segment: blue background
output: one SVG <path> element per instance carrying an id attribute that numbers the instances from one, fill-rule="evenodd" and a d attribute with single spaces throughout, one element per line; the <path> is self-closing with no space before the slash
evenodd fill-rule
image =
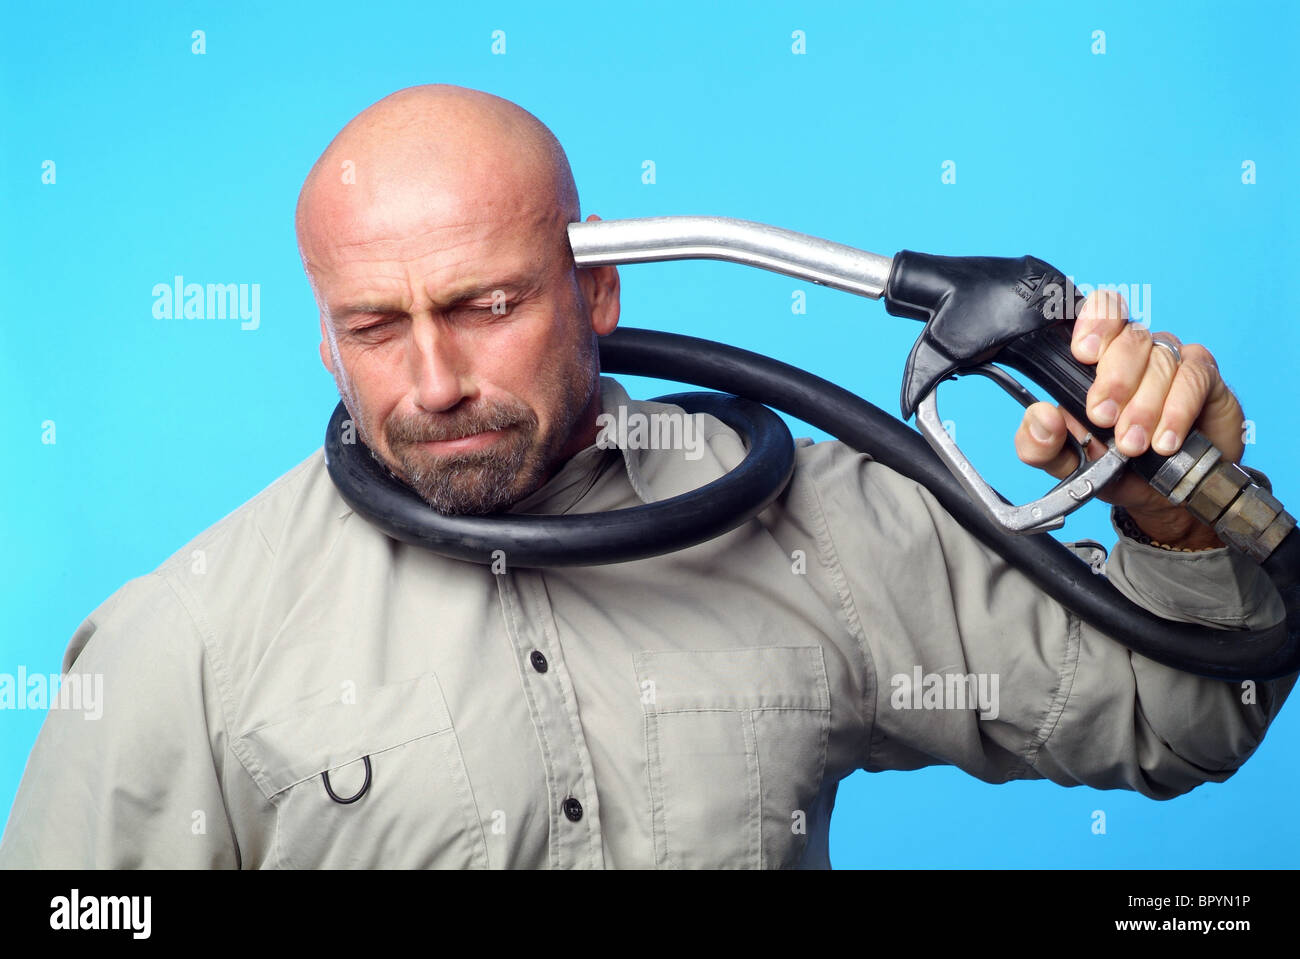
<path id="1" fill-rule="evenodd" d="M 568 5 L 313 2 L 299 4 L 155 3 L 9 8 L 0 42 L 0 276 L 5 290 L 0 331 L 1 672 L 55 672 L 77 623 L 127 580 L 143 573 L 317 449 L 338 394 L 317 353 L 317 314 L 297 256 L 291 215 L 303 176 L 339 127 L 368 104 L 405 85 L 448 81 L 517 101 L 554 129 L 573 164 L 585 218 L 709 213 L 766 222 L 871 250 L 1044 257 L 1082 282 L 1151 284 L 1150 324 L 1209 346 L 1257 429 L 1244 461 L 1265 470 L 1293 511 L 1300 492 L 1294 439 L 1296 330 L 1289 295 L 1297 261 L 1295 100 L 1300 30 L 1295 3 L 958 3 Z M 1291 703 L 1237 776 L 1169 802 L 1034 781 L 991 787 L 950 768 L 855 776 L 843 783 L 831 835 L 837 867 L 1287 867 L 1297 865 L 1298 711 Z M 879 303 L 731 264 L 695 261 L 622 267 L 623 324 L 691 333 L 775 355 L 839 383 L 895 413 L 902 366 L 919 325 L 887 315 Z M 1011 438 L 1020 417 L 1014 402 L 975 379 L 943 387 L 939 408 L 978 467 L 1006 494 L 1021 501 L 1054 482 L 1016 460 Z M 196 282 L 260 283 L 261 327 L 245 332 L 236 320 L 154 320 L 152 286 L 179 273 Z M 0 809 L 8 809 L 42 717 L 38 711 L 0 711 Z M 1114 542 L 1104 505 L 1092 502 L 1057 536 Z M 635 397 L 654 395 L 662 385 L 623 377 Z M 792 290 L 807 291 L 807 315 L 790 312 Z M 492 30 L 506 31 L 506 55 L 492 55 Z M 793 30 L 806 31 L 806 55 L 791 53 Z M 56 421 L 57 443 L 42 444 L 42 421 Z M 206 54 L 191 53 L 194 29 L 206 30 Z M 43 161 L 56 161 L 56 183 L 41 183 Z M 1090 831 L 1095 809 L 1107 814 L 1105 835 Z M 942 163 L 956 162 L 956 184 L 941 183 Z M 1242 184 L 1244 160 L 1257 164 L 1257 183 Z M 1093 54 L 1093 30 L 1105 30 L 1105 55 Z M 656 183 L 641 182 L 646 159 L 656 162 Z"/>

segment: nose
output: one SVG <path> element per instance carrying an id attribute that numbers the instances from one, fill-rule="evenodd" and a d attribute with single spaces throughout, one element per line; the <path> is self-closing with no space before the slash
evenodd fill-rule
<path id="1" fill-rule="evenodd" d="M 448 411 L 472 394 L 473 386 L 464 362 L 464 355 L 453 332 L 438 322 L 425 322 L 412 324 L 413 346 L 410 357 L 415 388 L 414 405 L 423 411 L 433 413 Z"/>

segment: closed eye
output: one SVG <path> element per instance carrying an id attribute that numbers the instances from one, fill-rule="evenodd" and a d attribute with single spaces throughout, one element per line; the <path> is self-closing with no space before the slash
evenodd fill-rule
<path id="1" fill-rule="evenodd" d="M 373 339 L 388 332 L 397 325 L 398 317 L 389 317 L 367 325 L 348 330 L 348 335 L 356 338 Z"/>
<path id="2" fill-rule="evenodd" d="M 490 304 L 466 304 L 457 308 L 457 312 L 467 313 L 471 315 L 488 317 L 509 315 L 513 310 L 514 304 L 508 302 L 496 305 Z"/>

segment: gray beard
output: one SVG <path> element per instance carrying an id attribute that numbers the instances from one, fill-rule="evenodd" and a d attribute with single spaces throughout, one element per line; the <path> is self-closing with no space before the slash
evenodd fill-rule
<path id="1" fill-rule="evenodd" d="M 529 464 L 529 451 L 533 436 L 531 431 L 525 432 L 522 424 L 513 428 L 516 438 L 496 444 L 502 448 L 443 458 L 435 465 L 417 456 L 411 447 L 404 446 L 395 450 L 403 472 L 394 476 L 412 488 L 433 510 L 449 515 L 482 515 L 499 511 L 528 494 L 542 471 L 537 464 Z"/>

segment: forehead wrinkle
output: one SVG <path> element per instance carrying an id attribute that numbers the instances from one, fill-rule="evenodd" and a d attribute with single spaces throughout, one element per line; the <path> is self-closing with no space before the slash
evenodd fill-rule
<path id="1" fill-rule="evenodd" d="M 489 244 L 492 258 L 511 260 L 526 259 L 540 262 L 548 258 L 561 238 L 568 239 L 564 221 L 543 206 L 534 205 L 530 208 L 517 209 L 508 217 L 474 216 L 477 211 L 461 210 L 456 220 L 427 222 L 420 228 L 395 234 L 386 228 L 372 225 L 368 235 L 335 234 L 329 248 L 313 258 L 312 263 L 318 268 L 345 270 L 355 265 L 379 264 L 399 260 L 431 273 L 455 265 L 458 251 L 475 244 Z M 453 261 L 445 264 L 428 262 L 444 259 Z M 460 259 L 468 258 L 471 254 L 462 252 Z"/>
<path id="2" fill-rule="evenodd" d="M 515 273 L 530 269 L 541 272 L 567 239 L 564 223 L 554 212 L 540 206 L 519 212 L 510 220 L 478 216 L 471 216 L 450 222 L 436 222 L 415 233 L 398 237 L 390 234 L 364 238 L 338 238 L 325 256 L 315 262 L 332 272 L 351 273 L 357 268 L 374 268 L 386 274 L 385 266 L 391 266 L 391 274 L 412 272 L 420 275 L 425 283 L 433 282 L 434 275 L 459 268 L 474 274 L 506 272 Z M 486 231 L 477 231 L 472 227 L 485 226 Z M 444 234 L 451 234 L 447 242 L 442 242 Z M 475 246 L 486 247 L 485 251 L 476 251 Z"/>
<path id="3" fill-rule="evenodd" d="M 520 295 L 535 292 L 545 284 L 537 261 L 514 258 L 493 264 L 490 268 L 472 268 L 459 271 L 455 278 L 435 285 L 431 273 L 422 277 L 417 273 L 405 270 L 388 273 L 369 273 L 350 283 L 344 276 L 342 290 L 325 307 L 331 317 L 354 315 L 359 312 L 400 312 L 408 315 L 442 307 L 459 300 L 465 300 L 470 293 L 481 296 L 498 289 Z M 457 263 L 443 265 L 442 270 L 455 270 Z"/>

